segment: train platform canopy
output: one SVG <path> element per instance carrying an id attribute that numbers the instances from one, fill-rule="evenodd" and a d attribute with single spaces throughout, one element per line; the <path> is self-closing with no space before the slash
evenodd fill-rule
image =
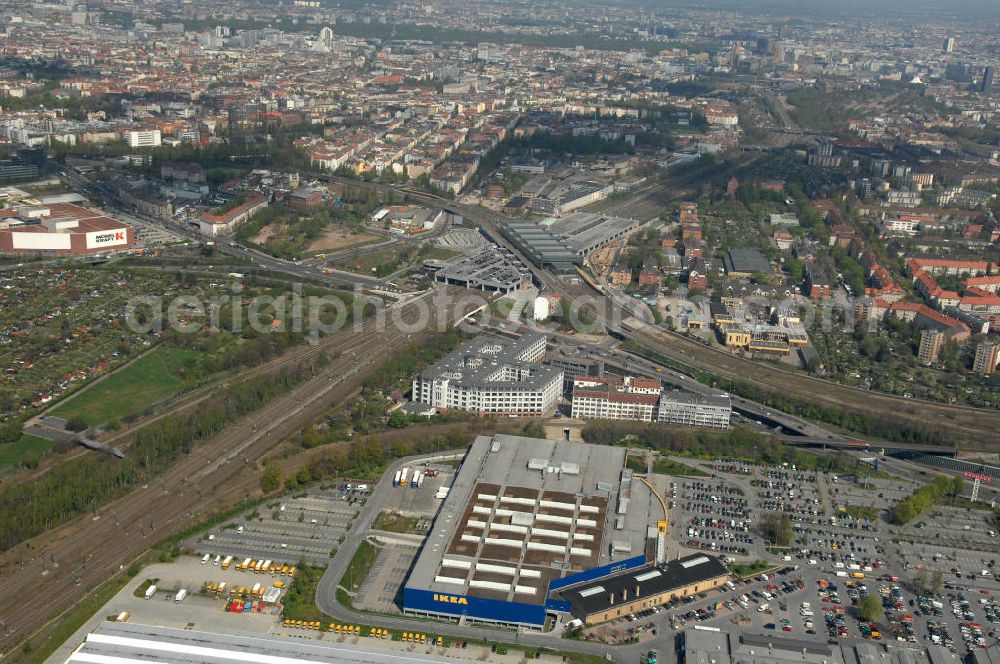
<path id="1" fill-rule="evenodd" d="M 152 664 L 240 664 L 256 662 L 262 664 L 340 663 L 347 661 L 359 664 L 436 664 L 451 661 L 443 657 L 407 652 L 378 651 L 361 645 L 357 646 L 335 643 L 326 643 L 289 637 L 213 633 L 145 625 L 133 623 L 105 621 L 101 623 L 69 657 L 67 663 L 129 664 L 140 661 Z"/>

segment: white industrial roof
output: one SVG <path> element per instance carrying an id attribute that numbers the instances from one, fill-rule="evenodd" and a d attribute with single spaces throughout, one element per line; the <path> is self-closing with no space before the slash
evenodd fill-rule
<path id="1" fill-rule="evenodd" d="M 95 631 L 88 635 L 85 642 L 67 659 L 67 663 L 114 664 L 153 664 L 161 662 L 175 664 L 221 664 L 234 663 L 265 664 L 327 664 L 349 661 L 361 664 L 376 664 L 386 662 L 393 664 L 435 664 L 447 662 L 446 659 L 422 654 L 374 650 L 360 646 L 309 641 L 284 637 L 210 633 L 152 626 L 133 623 L 119 623 L 107 621 L 100 624 Z"/>

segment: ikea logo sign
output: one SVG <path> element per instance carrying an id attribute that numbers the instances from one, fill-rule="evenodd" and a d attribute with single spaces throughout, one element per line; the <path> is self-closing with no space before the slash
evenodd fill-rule
<path id="1" fill-rule="evenodd" d="M 435 601 L 440 602 L 454 604 L 467 605 L 468 601 L 466 597 L 434 593 L 433 597 Z"/>

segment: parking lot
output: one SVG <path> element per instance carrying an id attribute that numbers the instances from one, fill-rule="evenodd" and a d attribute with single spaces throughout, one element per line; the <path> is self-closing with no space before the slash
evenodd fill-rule
<path id="1" fill-rule="evenodd" d="M 346 486 L 331 490 L 318 490 L 261 506 L 251 512 L 209 530 L 197 538 L 184 543 L 185 548 L 204 554 L 256 558 L 296 564 L 301 560 L 325 565 L 342 541 L 351 523 L 366 499 L 367 492 L 355 489 L 347 490 Z"/>
<path id="2" fill-rule="evenodd" d="M 774 564 L 771 572 L 759 573 L 744 581 L 734 579 L 733 586 L 706 593 L 586 630 L 586 635 L 612 643 L 633 639 L 643 642 L 662 630 L 683 630 L 697 623 L 722 628 L 781 633 L 794 639 L 843 638 L 904 641 L 921 646 L 939 642 L 958 655 L 994 642 L 1000 629 L 1000 592 L 997 539 L 990 511 L 936 506 L 904 528 L 888 524 L 885 510 L 918 487 L 918 483 L 884 476 L 843 475 L 732 461 L 695 462 L 677 459 L 713 474 L 707 478 L 655 478 L 668 501 L 673 539 L 682 545 L 743 562 L 757 559 Z M 792 545 L 785 551 L 768 552 L 762 544 L 759 526 L 761 515 L 774 512 L 789 516 L 793 527 Z M 871 622 L 859 620 L 858 605 L 866 595 L 878 598 L 880 616 Z"/>
<path id="3" fill-rule="evenodd" d="M 380 552 L 366 578 L 360 587 L 354 600 L 355 605 L 364 610 L 388 613 L 400 613 L 401 599 L 401 588 L 419 551 L 419 544 L 408 545 L 404 544 L 387 543 Z"/>

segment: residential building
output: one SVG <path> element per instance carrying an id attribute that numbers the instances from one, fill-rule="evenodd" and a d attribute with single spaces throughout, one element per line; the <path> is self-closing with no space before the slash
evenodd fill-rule
<path id="1" fill-rule="evenodd" d="M 937 361 L 941 349 L 944 343 L 945 338 L 944 333 L 938 330 L 930 329 L 926 329 L 921 332 L 920 341 L 918 352 L 918 359 L 925 364 L 931 364 Z"/>
<path id="2" fill-rule="evenodd" d="M 994 373 L 1000 361 L 1000 344 L 989 342 L 981 342 L 976 349 L 973 365 L 973 372 L 983 375 L 990 375 Z"/>
<path id="3" fill-rule="evenodd" d="M 830 283 L 823 269 L 818 265 L 814 263 L 808 263 L 805 267 L 804 271 L 805 281 L 805 291 L 811 299 L 816 299 L 820 300 L 828 298 L 831 293 Z"/>
<path id="4" fill-rule="evenodd" d="M 162 143 L 161 131 L 158 129 L 153 130 L 135 130 L 126 132 L 124 137 L 127 144 L 130 148 L 153 147 L 159 147 Z"/>

